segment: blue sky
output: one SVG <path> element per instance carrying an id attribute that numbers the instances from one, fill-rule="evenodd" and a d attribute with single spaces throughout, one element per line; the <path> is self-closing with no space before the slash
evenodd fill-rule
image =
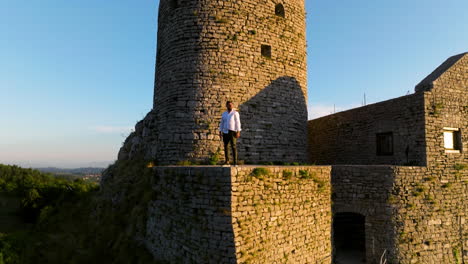
<path id="1" fill-rule="evenodd" d="M 0 0 L 0 163 L 17 164 L 24 166 L 54 166 L 71 167 L 106 164 L 115 160 L 118 150 L 129 131 L 152 107 L 158 1 L 150 0 L 129 1 L 125 0 L 102 1 L 90 0 Z M 339 1 L 335 0 L 319 1 L 306 0 L 307 13 L 309 116 L 314 117 L 361 105 L 365 93 L 368 104 L 404 95 L 448 57 L 468 50 L 468 15 L 468 0 L 447 0 Z"/>

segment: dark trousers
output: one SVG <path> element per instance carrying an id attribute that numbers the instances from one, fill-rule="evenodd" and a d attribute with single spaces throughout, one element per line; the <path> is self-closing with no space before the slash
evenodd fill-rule
<path id="1" fill-rule="evenodd" d="M 233 158 L 233 164 L 236 165 L 237 163 L 237 153 L 236 142 L 237 144 L 236 132 L 234 131 L 229 130 L 229 131 L 227 134 L 223 133 L 223 138 L 225 157 L 225 161 L 228 162 L 229 162 L 229 145 L 231 145 L 231 147 Z"/>

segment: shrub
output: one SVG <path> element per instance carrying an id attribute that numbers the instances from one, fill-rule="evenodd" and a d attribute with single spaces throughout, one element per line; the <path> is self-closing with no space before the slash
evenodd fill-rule
<path id="1" fill-rule="evenodd" d="M 64 178 L 59 178 L 55 177 L 50 174 L 44 173 L 31 169 L 24 169 L 17 166 L 0 165 L 0 192 L 19 197 L 21 200 L 21 215 L 24 221 L 30 223 L 36 223 L 40 214 L 42 209 L 48 206 L 55 207 L 63 201 L 68 200 L 76 200 L 90 192 L 97 191 L 98 187 L 97 183 L 88 182 L 81 179 L 68 180 Z"/>
<path id="2" fill-rule="evenodd" d="M 216 17 L 215 23 L 222 23 L 220 24 L 228 23 L 229 21 L 228 19 L 219 17 Z"/>
<path id="3" fill-rule="evenodd" d="M 458 163 L 454 165 L 454 169 L 458 171 L 463 170 L 467 168 L 468 168 L 468 165 L 460 163 Z"/>
<path id="4" fill-rule="evenodd" d="M 444 107 L 443 103 L 439 103 L 441 102 L 437 103 L 433 103 L 432 105 L 432 108 L 430 114 L 436 116 L 437 116 L 441 113 L 444 108 Z"/>
<path id="5" fill-rule="evenodd" d="M 211 155 L 208 162 L 210 166 L 211 165 L 215 165 L 218 164 L 218 163 L 220 159 L 220 151 L 221 151 L 219 147 L 216 152 Z"/>
<path id="6" fill-rule="evenodd" d="M 413 195 L 413 196 L 417 197 L 422 195 L 426 190 L 426 189 L 423 185 L 419 184 L 417 184 L 414 189 L 412 193 Z"/>
<path id="7" fill-rule="evenodd" d="M 115 163 L 107 169 L 106 186 L 98 193 L 96 184 L 79 180 L 68 180 L 55 178 L 50 175 L 33 170 L 10 166 L 0 165 L 0 176 L 3 180 L 0 185 L 0 191 L 11 190 L 11 194 L 21 197 L 23 204 L 31 215 L 32 225 L 26 226 L 25 230 L 6 234 L 0 234 L 0 262 L 15 264 L 50 263 L 69 263 L 73 264 L 82 263 L 151 263 L 152 256 L 134 242 L 134 237 L 138 235 L 138 230 L 143 230 L 148 206 L 148 201 L 154 197 L 153 190 L 148 185 L 154 170 L 147 168 L 148 161 L 139 162 L 133 160 Z M 113 199 L 119 191 L 125 192 L 125 202 L 118 204 Z M 10 188 L 4 188 L 8 183 Z"/>
<path id="8" fill-rule="evenodd" d="M 316 182 L 319 192 L 320 192 L 324 191 L 327 185 L 326 182 L 318 178 L 315 172 L 310 172 L 306 170 L 299 170 L 299 174 L 301 179 L 312 179 L 315 184 Z"/>
<path id="9" fill-rule="evenodd" d="M 268 176 L 269 174 L 269 173 L 268 169 L 260 167 L 258 168 L 253 169 L 252 174 L 252 176 L 259 178 L 263 176 Z"/>
<path id="10" fill-rule="evenodd" d="M 313 175 L 306 170 L 299 170 L 299 174 L 301 179 L 312 179 L 313 177 Z"/>
<path id="11" fill-rule="evenodd" d="M 449 188 L 453 185 L 450 183 L 445 183 L 440 187 L 445 188 Z"/>
<path id="12" fill-rule="evenodd" d="M 283 179 L 288 180 L 292 178 L 292 173 L 293 175 L 292 171 L 286 170 L 284 170 L 283 173 Z"/>

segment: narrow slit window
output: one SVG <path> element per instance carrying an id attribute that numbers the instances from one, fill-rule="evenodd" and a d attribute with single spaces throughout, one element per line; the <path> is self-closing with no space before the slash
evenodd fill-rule
<path id="1" fill-rule="evenodd" d="M 157 49 L 156 60 L 156 66 L 160 65 L 161 63 L 161 49 L 159 48 Z"/>
<path id="2" fill-rule="evenodd" d="M 384 133 L 380 133 L 376 134 L 376 145 L 377 149 L 376 150 L 376 154 L 379 156 L 389 156 L 393 155 L 393 133 L 391 132 L 388 132 Z"/>
<path id="3" fill-rule="evenodd" d="M 460 129 L 456 128 L 445 128 L 443 129 L 444 147 L 447 153 L 448 152 L 455 152 L 459 153 L 461 149 L 462 144 L 461 143 L 461 136 Z"/>
<path id="4" fill-rule="evenodd" d="M 261 48 L 261 54 L 262 56 L 267 58 L 271 58 L 271 46 L 267 45 L 262 45 Z"/>
<path id="5" fill-rule="evenodd" d="M 277 4 L 275 7 L 275 15 L 281 17 L 283 17 L 284 19 L 285 15 L 285 10 L 283 5 L 281 4 Z"/>

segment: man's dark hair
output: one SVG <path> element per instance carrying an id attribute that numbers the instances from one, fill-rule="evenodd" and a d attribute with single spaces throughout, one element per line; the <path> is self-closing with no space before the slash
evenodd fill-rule
<path id="1" fill-rule="evenodd" d="M 226 104 L 233 103 L 231 101 L 227 101 Z"/>

